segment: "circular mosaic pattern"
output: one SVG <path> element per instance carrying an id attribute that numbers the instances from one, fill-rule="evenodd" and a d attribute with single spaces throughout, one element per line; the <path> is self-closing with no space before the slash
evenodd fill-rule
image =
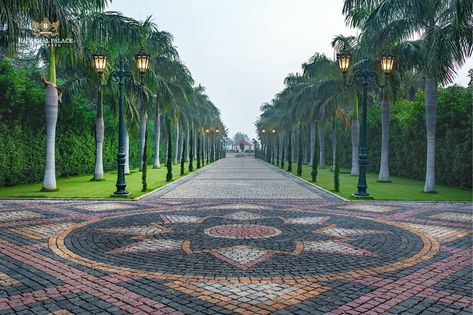
<path id="1" fill-rule="evenodd" d="M 144 213 L 107 218 L 80 224 L 52 238 L 50 242 L 51 249 L 65 258 L 100 269 L 130 273 L 138 273 L 160 278 L 193 277 L 212 276 L 265 278 L 270 277 L 299 277 L 319 279 L 336 279 L 387 272 L 407 267 L 431 257 L 438 251 L 438 243 L 432 239 L 408 228 L 401 223 L 377 221 L 365 218 L 332 214 L 328 212 L 267 210 L 256 211 L 208 210 L 179 211 Z"/>
<path id="2" fill-rule="evenodd" d="M 218 238 L 237 239 L 251 239 L 268 238 L 276 236 L 282 234 L 281 230 L 273 227 L 258 225 L 244 225 L 238 224 L 236 225 L 220 225 L 205 229 L 204 233 L 209 236 Z"/>

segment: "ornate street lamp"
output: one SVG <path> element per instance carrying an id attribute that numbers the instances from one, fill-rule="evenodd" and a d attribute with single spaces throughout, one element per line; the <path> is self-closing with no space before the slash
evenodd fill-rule
<path id="1" fill-rule="evenodd" d="M 119 144 L 117 158 L 117 162 L 118 172 L 116 185 L 117 189 L 114 195 L 122 196 L 130 194 L 126 191 L 125 170 L 125 145 L 126 127 L 125 120 L 124 97 L 124 90 L 125 80 L 129 79 L 133 79 L 133 74 L 130 70 L 125 70 L 123 56 L 119 62 L 119 69 L 111 72 L 110 76 L 111 76 L 113 80 L 119 83 Z M 142 76 L 148 68 L 149 62 L 149 55 L 140 52 L 135 56 L 137 63 L 138 70 Z"/>
<path id="2" fill-rule="evenodd" d="M 342 50 L 342 52 L 338 53 L 337 56 L 338 65 L 343 75 L 346 75 L 348 72 L 351 59 L 352 56 L 350 52 L 346 50 Z"/>
<path id="3" fill-rule="evenodd" d="M 385 80 L 383 84 L 378 81 L 378 73 L 375 71 L 370 71 L 368 68 L 368 60 L 364 58 L 361 62 L 361 69 L 355 71 L 352 75 L 350 81 L 347 81 L 347 75 L 349 68 L 351 58 L 351 54 L 345 50 L 338 54 L 337 55 L 337 61 L 340 69 L 344 77 L 344 85 L 351 88 L 357 78 L 361 79 L 363 88 L 362 109 L 362 121 L 360 137 L 359 164 L 359 175 L 357 187 L 357 192 L 353 194 L 354 197 L 361 198 L 369 198 L 370 196 L 367 190 L 366 176 L 367 160 L 367 104 L 368 84 L 373 80 L 379 87 L 384 88 L 387 84 L 387 78 L 392 72 L 395 60 L 395 56 L 388 54 L 382 54 L 380 61 L 381 69 L 385 76 Z"/>
<path id="4" fill-rule="evenodd" d="M 395 60 L 395 58 L 393 55 L 389 54 L 385 53 L 387 54 L 383 54 L 381 58 L 381 68 L 383 72 L 386 76 L 389 76 L 391 73 L 392 72 Z"/>
<path id="5" fill-rule="evenodd" d="M 150 55 L 146 53 L 145 52 L 143 47 L 141 47 L 139 51 L 135 56 L 136 63 L 138 71 L 139 71 L 142 76 L 145 74 L 148 69 L 149 65 Z"/>
<path id="6" fill-rule="evenodd" d="M 94 54 L 93 55 L 93 65 L 95 70 L 100 76 L 103 75 L 107 65 L 107 57 L 103 52 L 99 51 L 98 51 Z"/>

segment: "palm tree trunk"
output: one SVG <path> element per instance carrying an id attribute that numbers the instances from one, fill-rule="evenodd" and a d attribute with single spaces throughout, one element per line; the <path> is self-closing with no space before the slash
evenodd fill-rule
<path id="1" fill-rule="evenodd" d="M 141 104 L 140 115 L 140 127 L 139 134 L 140 140 L 139 138 L 140 146 L 140 161 L 139 170 L 142 171 L 143 163 L 143 158 L 145 143 L 145 137 L 147 121 L 148 116 L 146 110 L 145 112 L 144 104 Z"/>
<path id="2" fill-rule="evenodd" d="M 180 175 L 183 176 L 185 172 L 185 167 L 186 151 L 186 140 L 184 137 L 182 140 L 181 146 L 182 145 L 181 153 L 180 166 Z"/>
<path id="3" fill-rule="evenodd" d="M 302 174 L 303 156 L 303 139 L 302 141 L 303 135 L 303 129 L 301 125 L 299 127 L 298 139 L 298 143 L 297 168 L 297 176 L 301 176 Z"/>
<path id="4" fill-rule="evenodd" d="M 281 142 L 282 140 L 281 147 L 281 169 L 284 169 L 285 159 L 285 136 L 284 131 L 281 135 Z"/>
<path id="5" fill-rule="evenodd" d="M 166 181 L 169 182 L 171 181 L 173 176 L 172 171 L 173 150 L 172 149 L 172 124 L 170 116 L 166 119 L 168 120 L 167 127 L 168 140 L 167 147 L 167 152 L 166 169 L 167 167 Z"/>
<path id="6" fill-rule="evenodd" d="M 99 93 L 98 100 L 96 108 L 95 135 L 96 154 L 95 155 L 95 167 L 93 180 L 104 180 L 103 161 L 103 149 L 104 133 L 103 106 L 103 89 L 102 84 L 99 87 Z"/>
<path id="7" fill-rule="evenodd" d="M 307 165 L 310 163 L 311 139 L 310 137 L 311 133 L 311 126 L 309 122 L 306 126 L 305 130 L 304 145 L 303 143 L 304 153 L 304 164 Z"/>
<path id="8" fill-rule="evenodd" d="M 174 126 L 175 128 L 175 137 L 174 141 L 176 145 L 174 153 L 173 164 L 176 165 L 178 160 L 179 152 L 179 123 L 177 120 Z"/>
<path id="9" fill-rule="evenodd" d="M 203 132 L 202 133 L 200 137 L 201 137 L 201 160 L 202 158 L 201 165 L 202 167 L 205 166 L 205 138 Z"/>
<path id="10" fill-rule="evenodd" d="M 161 114 L 159 110 L 160 109 L 158 109 L 154 119 L 154 136 L 155 148 L 154 157 L 153 168 L 159 169 L 160 167 L 160 143 L 161 129 L 160 118 Z"/>
<path id="11" fill-rule="evenodd" d="M 42 187 L 42 191 L 53 191 L 57 189 L 56 183 L 55 164 L 55 145 L 56 127 L 58 115 L 58 107 L 59 97 L 58 90 L 54 82 L 48 81 L 43 77 L 42 79 L 46 87 L 45 104 L 46 128 L 47 141 L 46 154 L 46 163 L 44 177 Z"/>
<path id="12" fill-rule="evenodd" d="M 197 160 L 198 151 L 197 150 L 197 144 L 198 134 L 197 129 L 194 123 L 193 127 L 195 127 L 192 129 L 193 139 L 192 137 L 193 149 L 193 160 Z"/>
<path id="13" fill-rule="evenodd" d="M 437 83 L 435 79 L 430 79 L 426 81 L 425 90 L 425 103 L 426 119 L 427 141 L 427 150 L 426 173 L 425 179 L 424 192 L 435 192 L 435 145 L 437 114 L 437 107 L 438 87 Z"/>
<path id="14" fill-rule="evenodd" d="M 288 147 L 287 158 L 288 166 L 287 170 L 288 172 L 292 172 L 292 130 L 289 130 L 288 135 Z"/>
<path id="15" fill-rule="evenodd" d="M 191 128 L 191 125 L 190 122 L 186 131 L 186 153 L 185 162 L 189 162 L 191 152 L 190 148 L 191 142 L 191 136 L 190 132 Z"/>
<path id="16" fill-rule="evenodd" d="M 337 139 L 336 120 L 335 115 L 332 120 L 332 169 L 335 170 L 336 153 Z"/>
<path id="17" fill-rule="evenodd" d="M 193 154 L 195 153 L 194 148 L 194 140 L 195 136 L 194 127 L 193 125 L 189 128 L 189 132 L 188 136 L 190 140 L 189 147 L 190 151 L 188 155 L 189 159 L 189 163 L 188 168 L 189 172 L 192 172 L 194 169 L 193 163 L 195 155 Z"/>
<path id="18" fill-rule="evenodd" d="M 200 132 L 198 131 L 196 132 L 197 136 L 197 140 L 196 155 L 196 160 L 197 166 L 196 164 L 197 169 L 200 169 L 202 165 L 201 164 L 201 159 L 202 161 L 201 154 L 201 145 L 202 147 Z"/>
<path id="19" fill-rule="evenodd" d="M 148 143 L 147 136 L 147 130 L 145 130 L 145 135 L 143 152 L 142 159 L 142 192 L 146 192 L 147 190 L 147 141 Z"/>
<path id="20" fill-rule="evenodd" d="M 360 130 L 358 110 L 358 96 L 355 96 L 354 113 L 354 117 L 351 124 L 351 132 L 352 154 L 352 159 L 351 176 L 359 176 L 359 156 L 360 134 Z"/>
<path id="21" fill-rule="evenodd" d="M 339 152 L 338 147 L 339 145 L 337 137 L 337 134 L 335 133 L 334 139 L 335 144 L 335 148 L 334 165 L 334 190 L 337 192 L 341 191 L 340 190 L 340 179 L 339 175 L 340 173 Z M 334 118 L 335 129 L 336 131 L 336 121 Z"/>
<path id="22" fill-rule="evenodd" d="M 378 181 L 383 182 L 390 182 L 389 165 L 389 140 L 390 118 L 390 106 L 388 98 L 386 96 L 383 98 L 381 116 L 382 130 L 381 156 L 379 176 L 378 177 Z"/>
<path id="23" fill-rule="evenodd" d="M 313 136 L 312 139 L 313 143 L 312 148 L 314 153 L 312 156 L 312 161 L 311 159 L 312 164 L 311 175 L 312 182 L 316 182 L 317 181 L 318 169 L 317 171 L 318 162 L 317 153 L 316 155 L 317 149 L 317 140 L 315 136 L 315 132 L 313 132 Z M 317 130 L 318 125 L 315 121 L 313 131 Z"/>
<path id="24" fill-rule="evenodd" d="M 56 69 L 54 45 L 50 45 L 50 57 L 48 70 L 49 72 L 48 81 L 43 77 L 43 81 L 46 87 L 45 103 L 46 125 L 47 140 L 45 172 L 43 181 L 42 190 L 48 191 L 57 189 L 56 183 L 55 164 L 55 142 L 56 128 L 58 113 L 59 93 L 56 86 Z"/>
<path id="25" fill-rule="evenodd" d="M 321 123 L 319 126 L 318 130 L 319 146 L 319 168 L 323 169 L 326 167 L 325 164 L 325 129 L 323 124 Z"/>
<path id="26" fill-rule="evenodd" d="M 309 143 L 308 145 L 310 146 L 310 154 L 309 159 L 311 163 L 314 159 L 314 155 L 315 153 L 314 146 L 310 144 L 312 144 L 317 142 L 315 138 L 316 136 L 316 123 L 314 123 L 311 127 L 310 125 Z"/>
<path id="27" fill-rule="evenodd" d="M 125 128 L 125 167 L 124 165 L 125 170 L 125 174 L 130 174 L 129 156 L 129 135 L 128 130 L 129 129 Z"/>

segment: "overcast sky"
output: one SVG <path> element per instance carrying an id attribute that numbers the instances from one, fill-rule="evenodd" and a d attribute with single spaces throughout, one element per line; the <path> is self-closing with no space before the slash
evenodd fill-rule
<path id="1" fill-rule="evenodd" d="M 254 123 L 259 115 L 259 108 L 262 103 L 270 101 L 274 95 L 283 88 L 283 80 L 288 73 L 300 71 L 300 65 L 316 52 L 322 52 L 333 58 L 333 52 L 330 43 L 335 34 L 354 35 L 357 31 L 346 28 L 341 13 L 343 0 L 142 0 L 114 0 L 109 10 L 119 11 L 126 15 L 142 20 L 151 14 L 159 28 L 173 34 L 181 57 L 189 68 L 196 82 L 205 86 L 208 95 L 221 111 L 223 120 L 230 131 L 231 138 L 238 131 L 248 134 L 250 139 L 255 136 Z M 473 68 L 473 61 L 472 59 L 460 70 L 456 82 L 464 85 L 468 84 L 467 69 Z"/>

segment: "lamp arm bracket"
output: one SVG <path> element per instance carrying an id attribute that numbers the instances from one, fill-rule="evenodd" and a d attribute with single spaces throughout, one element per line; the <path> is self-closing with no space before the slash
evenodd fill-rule
<path id="1" fill-rule="evenodd" d="M 384 82 L 380 82 L 378 74 L 376 72 L 372 72 L 371 71 L 370 76 L 379 87 L 383 89 L 384 88 L 387 86 L 387 76 L 385 76 Z"/>
<path id="2" fill-rule="evenodd" d="M 110 82 L 110 80 L 113 80 L 115 82 L 119 82 L 122 78 L 126 80 L 130 80 L 134 83 L 135 82 L 132 71 L 127 70 L 123 71 L 117 70 L 119 71 L 115 70 L 110 73 L 110 74 L 108 82 Z"/>
<path id="3" fill-rule="evenodd" d="M 345 86 L 349 88 L 350 87 L 354 85 L 355 81 L 358 77 L 362 77 L 362 71 L 358 70 L 354 72 L 353 73 L 349 78 L 346 74 L 344 77 L 343 82 Z"/>

